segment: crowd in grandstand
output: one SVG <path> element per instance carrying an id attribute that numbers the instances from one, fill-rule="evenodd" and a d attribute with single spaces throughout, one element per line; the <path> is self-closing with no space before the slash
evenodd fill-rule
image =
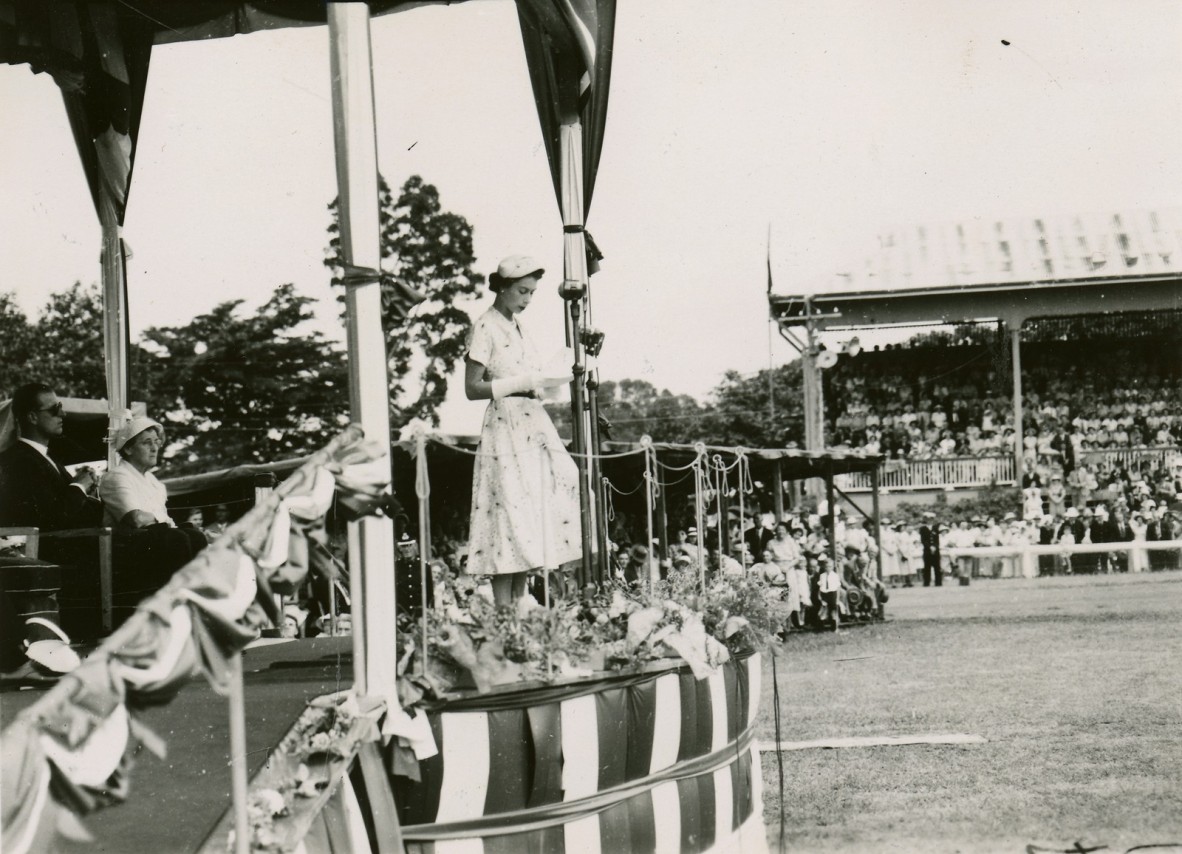
<path id="1" fill-rule="evenodd" d="M 1027 455 L 1057 456 L 1068 470 L 1088 452 L 1113 449 L 1174 447 L 1182 438 L 1182 362 L 1177 358 L 1177 313 L 1167 313 L 1153 328 L 1117 329 L 1095 339 L 1034 341 L 1023 345 L 1023 429 L 1015 428 L 1006 348 L 979 331 L 969 339 L 947 334 L 924 335 L 905 345 L 894 345 L 842 359 L 826 375 L 825 395 L 830 443 L 902 459 L 1012 454 L 1020 445 Z M 1051 340 L 1057 329 L 1039 327 L 1034 333 Z"/>

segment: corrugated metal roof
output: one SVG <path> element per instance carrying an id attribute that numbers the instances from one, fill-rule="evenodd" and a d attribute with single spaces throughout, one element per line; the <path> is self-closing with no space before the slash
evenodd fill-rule
<path id="1" fill-rule="evenodd" d="M 907 290 L 934 287 L 1037 283 L 1066 279 L 1111 278 L 1157 274 L 1182 274 L 1182 206 L 1156 210 L 1030 218 L 976 219 L 954 223 L 918 224 L 879 235 L 877 251 L 846 269 L 810 281 L 798 294 Z"/>

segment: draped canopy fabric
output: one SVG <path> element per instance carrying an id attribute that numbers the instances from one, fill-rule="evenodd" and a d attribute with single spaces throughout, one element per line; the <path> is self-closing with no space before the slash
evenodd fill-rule
<path id="1" fill-rule="evenodd" d="M 120 224 L 124 217 L 152 45 L 232 36 L 285 27 L 325 23 L 324 0 L 187 0 L 125 0 L 79 3 L 74 0 L 0 0 L 0 64 L 27 64 L 36 72 L 50 73 L 61 88 L 95 203 L 99 204 L 101 186 L 109 190 Z M 558 127 L 564 117 L 578 115 L 583 119 L 585 206 L 589 208 L 602 143 L 610 74 L 616 0 L 517 0 L 524 46 L 556 190 L 559 182 L 557 162 Z M 375 15 L 459 0 L 370 0 L 370 11 Z"/>
<path id="2" fill-rule="evenodd" d="M 101 218 L 105 198 L 120 225 L 124 219 L 155 26 L 151 21 L 113 3 L 78 3 L 59 0 L 14 0 L 0 4 L 0 63 L 29 65 L 34 72 L 50 73 L 59 86 L 93 200 Z"/>
<path id="3" fill-rule="evenodd" d="M 616 0 L 516 0 L 526 57 L 555 190 L 561 207 L 562 201 L 559 137 L 559 128 L 565 122 L 577 118 L 581 121 L 583 148 L 583 216 L 589 213 L 603 142 L 610 80 L 616 6 Z"/>
<path id="4" fill-rule="evenodd" d="M 59 86 L 103 232 L 104 331 L 108 393 L 113 409 L 109 429 L 113 436 L 128 396 L 125 255 L 119 232 L 125 217 L 152 45 L 224 37 L 290 26 L 323 24 L 327 18 L 324 0 L 187 0 L 183 3 L 172 0 L 0 0 L 0 64 L 28 64 L 35 73 L 49 73 Z M 589 206 L 601 148 L 606 107 L 616 0 L 516 0 L 525 50 L 551 168 L 561 204 L 558 129 L 564 118 L 578 116 L 582 119 L 584 217 Z M 376 15 L 460 0 L 369 0 L 370 13 Z"/>

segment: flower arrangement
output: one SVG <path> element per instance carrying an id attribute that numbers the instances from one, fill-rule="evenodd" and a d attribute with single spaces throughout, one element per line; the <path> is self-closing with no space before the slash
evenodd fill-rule
<path id="1" fill-rule="evenodd" d="M 550 607 L 494 606 L 471 577 L 436 578 L 438 607 L 427 611 L 427 682 L 440 692 L 470 688 L 483 692 L 497 685 L 526 681 L 547 681 L 640 665 L 653 660 L 675 657 L 683 658 L 701 677 L 734 654 L 765 647 L 782 623 L 768 602 L 777 596 L 762 580 L 750 577 L 712 579 L 703 590 L 695 572 L 676 569 L 649 590 L 614 584 L 581 599 L 559 599 Z M 421 652 L 405 648 L 399 651 L 403 662 Z M 400 637 L 414 637 L 413 633 L 400 632 Z"/>

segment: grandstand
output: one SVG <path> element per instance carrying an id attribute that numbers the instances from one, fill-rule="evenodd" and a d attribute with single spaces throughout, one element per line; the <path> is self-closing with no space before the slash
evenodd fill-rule
<path id="1" fill-rule="evenodd" d="M 891 461 L 881 482 L 891 490 L 966 488 L 1037 481 L 1087 465 L 1104 477 L 1117 468 L 1158 472 L 1173 466 L 1182 428 L 1182 208 L 1095 216 L 1019 219 L 912 227 L 879 237 L 879 251 L 847 270 L 813 281 L 805 291 L 792 294 L 769 292 L 770 313 L 782 328 L 805 327 L 811 334 L 899 326 L 943 327 L 903 343 L 839 357 L 819 357 L 824 348 L 805 348 L 804 358 L 824 367 L 825 444 L 881 453 Z M 846 487 L 869 486 L 853 478 Z"/>

